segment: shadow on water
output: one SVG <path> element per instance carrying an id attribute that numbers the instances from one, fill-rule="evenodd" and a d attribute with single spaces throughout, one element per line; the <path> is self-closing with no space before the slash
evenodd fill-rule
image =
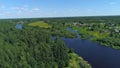
<path id="1" fill-rule="evenodd" d="M 120 68 L 120 50 L 116 50 L 109 47 L 103 46 L 95 42 L 90 41 L 89 39 L 83 40 L 82 41 L 80 35 L 78 35 L 78 37 L 73 39 L 69 38 L 65 38 L 63 37 L 61 38 L 69 48 L 74 48 L 75 52 L 81 56 L 92 65 L 93 68 Z M 74 32 L 74 31 L 77 32 L 77 31 L 70 29 L 72 28 L 67 28 L 67 30 L 70 30 Z"/>

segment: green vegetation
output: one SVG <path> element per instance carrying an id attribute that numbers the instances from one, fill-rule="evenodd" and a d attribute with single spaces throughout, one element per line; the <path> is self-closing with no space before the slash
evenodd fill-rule
<path id="1" fill-rule="evenodd" d="M 58 23 L 54 22 L 55 23 L 51 23 L 52 27 L 50 30 L 50 33 L 54 36 L 58 36 L 68 38 L 76 38 L 78 36 L 76 34 L 68 30 L 67 29 L 68 25 L 67 27 L 67 24 L 62 23 Z"/>
<path id="2" fill-rule="evenodd" d="M 60 37 L 71 38 L 76 38 L 77 36 L 75 33 L 68 30 L 67 31 L 67 27 L 70 27 L 78 31 L 78 32 L 82 37 L 84 39 L 89 39 L 97 42 L 103 44 L 101 45 L 109 46 L 116 49 L 120 49 L 120 17 L 118 16 L 110 16 L 104 17 L 100 16 L 102 17 L 76 17 L 56 18 L 41 18 L 21 19 L 6 19 L 0 20 L 0 64 L 0 68 L 91 68 L 91 66 L 85 61 L 68 48 L 66 46 L 62 40 L 61 41 Z M 23 29 L 16 29 L 15 26 L 18 23 L 16 22 L 20 22 L 21 20 L 23 23 Z M 53 41 L 52 36 L 56 36 L 57 38 L 54 40 Z M 44 28 L 51 28 L 49 29 L 42 29 Z"/>
<path id="3" fill-rule="evenodd" d="M 27 25 L 32 26 L 38 26 L 44 28 L 51 28 L 51 26 L 49 24 L 42 21 L 37 21 L 39 22 L 34 22 Z"/>
<path id="4" fill-rule="evenodd" d="M 63 30 L 61 29 L 55 29 L 58 27 L 51 27 L 51 29 L 44 29 L 37 26 L 32 27 L 28 25 L 29 23 L 34 21 L 29 21 L 32 19 L 28 19 L 22 20 L 23 19 L 18 20 L 14 19 L 16 20 L 0 20 L 0 60 L 0 68 L 68 68 L 72 66 L 68 64 L 71 62 L 69 61 L 73 61 L 77 63 L 77 64 L 74 66 L 80 66 L 78 67 L 84 66 L 84 68 L 89 68 L 91 67 L 87 67 L 87 63 L 85 63 L 84 64 L 84 60 L 73 60 L 78 57 L 80 56 L 72 56 L 75 54 L 71 54 L 70 49 L 68 49 L 64 43 L 60 38 L 59 36 L 63 36 L 68 34 L 61 33 L 60 35 L 56 32 L 52 31 L 53 30 L 59 30 L 60 32 Z M 23 21 L 23 28 L 21 29 L 16 29 L 15 25 L 17 24 L 17 21 Z M 63 27 L 65 33 L 66 29 L 67 25 L 64 26 L 60 26 L 62 24 L 59 24 L 59 28 L 61 27 L 61 28 Z M 57 33 L 55 34 L 54 35 L 58 37 L 54 40 L 52 38 L 53 33 Z M 83 62 L 79 65 L 78 64 L 78 62 Z M 68 31 L 70 33 L 70 36 L 67 37 L 70 37 L 72 33 Z M 52 25 L 54 24 L 50 23 L 48 24 Z M 72 58 L 73 57 L 75 58 Z"/>
<path id="5" fill-rule="evenodd" d="M 89 30 L 88 29 L 84 27 L 85 28 L 76 26 L 72 28 L 75 30 L 79 30 L 78 31 L 82 37 L 82 39 L 86 39 L 92 37 L 94 38 L 90 38 L 93 40 L 98 39 L 105 38 L 110 34 L 106 32 L 102 33 L 98 30 L 97 31 L 93 31 Z"/>
<path id="6" fill-rule="evenodd" d="M 94 41 L 96 41 L 102 44 L 103 45 L 107 46 L 111 46 L 111 47 L 116 49 L 120 49 L 120 45 L 119 40 L 120 42 L 120 36 L 119 32 L 114 31 L 118 29 L 115 29 L 115 27 L 119 27 L 119 25 L 115 26 L 113 26 L 112 29 L 110 27 L 112 26 L 108 26 L 108 24 L 106 24 L 106 27 L 104 27 L 99 24 L 94 23 L 95 26 L 94 27 L 92 26 L 88 26 L 91 24 L 87 24 L 87 22 L 85 26 L 73 26 L 73 29 L 78 30 L 78 31 L 82 37 L 82 39 L 86 39 L 89 38 Z M 92 37 L 94 38 L 91 38 Z"/>
<path id="7" fill-rule="evenodd" d="M 84 59 L 78 56 L 78 55 L 74 53 L 70 53 L 69 56 L 70 57 L 69 64 L 68 68 L 92 68 L 87 62 L 83 60 Z"/>
<path id="8" fill-rule="evenodd" d="M 120 17 L 118 16 L 114 16 L 116 17 L 80 17 L 60 18 L 44 18 L 38 19 L 40 18 L 26 19 L 6 19 L 0 20 L 0 64 L 0 68 L 91 68 L 91 66 L 85 61 L 80 57 L 73 52 L 73 51 L 66 47 L 66 46 L 62 40 L 61 41 L 60 37 L 71 38 L 76 38 L 77 36 L 75 33 L 68 30 L 67 31 L 67 27 L 70 27 L 78 31 L 80 35 L 81 35 L 83 39 L 90 39 L 97 42 L 103 44 L 101 45 L 109 46 L 116 49 L 120 49 L 120 22 Z M 21 29 L 16 29 L 15 26 L 18 23 L 16 22 L 20 22 L 21 20 L 23 23 L 23 28 Z M 54 36 L 58 37 L 54 40 L 53 40 L 52 36 Z M 51 29 L 46 29 L 46 28 L 50 28 Z"/>
<path id="9" fill-rule="evenodd" d="M 119 21 L 120 21 L 119 19 L 120 17 L 107 17 L 109 18 L 105 17 L 95 17 L 97 18 L 92 17 L 91 18 L 87 18 L 86 23 L 76 22 L 78 23 L 74 22 L 76 23 L 71 23 L 71 24 L 70 28 L 71 27 L 79 32 L 79 33 L 82 37 L 82 39 L 89 39 L 97 42 L 100 43 L 105 46 L 109 46 L 116 49 L 120 49 L 120 42 L 119 44 L 120 38 L 120 25 Z M 83 21 L 85 20 L 80 20 Z M 111 23 L 112 22 L 114 23 Z M 75 25 L 76 24 L 78 25 Z"/>

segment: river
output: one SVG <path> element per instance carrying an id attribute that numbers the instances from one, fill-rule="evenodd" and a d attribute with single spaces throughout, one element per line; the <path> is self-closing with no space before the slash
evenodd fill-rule
<path id="1" fill-rule="evenodd" d="M 104 46 L 101 45 L 95 42 L 90 41 L 89 39 L 83 40 L 82 41 L 80 35 L 78 35 L 78 37 L 73 39 L 69 38 L 63 38 L 62 36 L 62 39 L 69 48 L 73 48 L 77 54 L 81 56 L 92 65 L 93 68 L 120 68 L 120 50 L 116 50 L 112 48 Z M 68 30 L 72 30 L 73 33 L 75 31 L 69 28 L 66 29 Z M 77 32 L 76 30 L 75 32 Z"/>

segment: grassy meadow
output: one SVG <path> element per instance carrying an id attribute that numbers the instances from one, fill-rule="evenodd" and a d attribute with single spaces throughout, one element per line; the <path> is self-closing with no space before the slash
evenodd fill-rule
<path id="1" fill-rule="evenodd" d="M 70 57 L 69 64 L 67 68 L 93 68 L 86 62 L 88 61 L 84 61 L 83 58 L 74 53 L 70 53 L 69 56 Z"/>
<path id="2" fill-rule="evenodd" d="M 47 23 L 46 23 L 43 21 L 37 21 L 39 22 L 34 22 L 27 24 L 30 26 L 36 26 L 44 28 L 51 28 L 53 26 L 51 26 Z"/>

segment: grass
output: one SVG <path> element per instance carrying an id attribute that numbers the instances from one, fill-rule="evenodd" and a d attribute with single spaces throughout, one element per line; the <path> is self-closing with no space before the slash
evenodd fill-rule
<path id="1" fill-rule="evenodd" d="M 70 53 L 69 56 L 70 58 L 68 68 L 92 68 L 87 62 L 82 59 L 84 58 L 82 58 L 76 54 L 74 53 Z"/>
<path id="2" fill-rule="evenodd" d="M 80 27 L 73 27 L 73 29 L 78 30 L 78 31 L 83 37 L 84 38 L 86 39 L 92 36 L 96 38 L 93 39 L 98 39 L 105 38 L 110 34 L 108 33 L 104 33 L 106 32 L 102 33 L 98 32 L 100 31 L 89 31 L 84 28 Z"/>
<path id="3" fill-rule="evenodd" d="M 36 26 L 44 28 L 51 28 L 53 26 L 51 26 L 47 23 L 46 23 L 43 21 L 39 21 L 37 22 L 33 22 L 27 25 L 32 26 Z"/>

